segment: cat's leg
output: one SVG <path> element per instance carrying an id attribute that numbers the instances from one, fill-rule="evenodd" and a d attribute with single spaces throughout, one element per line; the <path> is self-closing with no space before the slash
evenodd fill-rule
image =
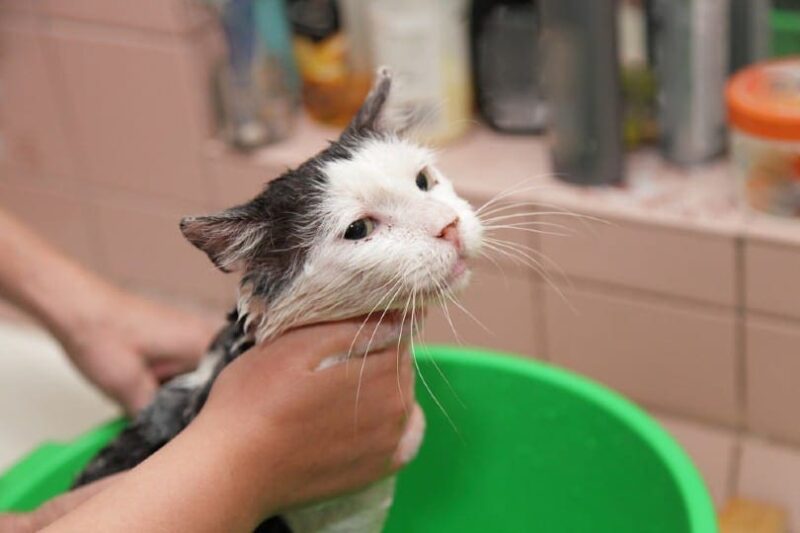
<path id="1" fill-rule="evenodd" d="M 76 479 L 72 488 L 76 488 L 101 478 L 133 468 L 160 448 L 185 428 L 196 413 L 187 417 L 187 410 L 197 403 L 192 399 L 211 382 L 214 376 L 215 363 L 214 358 L 219 359 L 219 354 L 210 353 L 205 356 L 196 370 L 179 376 L 164 385 L 158 390 L 154 399 L 136 418 L 128 427 L 94 457 Z"/>
<path id="2" fill-rule="evenodd" d="M 91 460 L 75 481 L 73 489 L 109 475 L 127 470 L 137 465 L 159 449 L 186 427 L 197 414 L 206 400 L 214 380 L 224 366 L 248 347 L 246 340 L 242 338 L 237 325 L 232 323 L 222 330 L 196 369 L 188 373 L 178 376 L 161 387 L 152 403 L 139 414 L 133 423 Z"/>
<path id="3" fill-rule="evenodd" d="M 163 446 L 185 427 L 182 414 L 195 391 L 177 386 L 171 383 L 164 386 L 159 390 L 153 403 L 140 413 L 130 426 L 121 433 L 92 459 L 77 478 L 72 487 L 76 488 L 107 476 L 127 470 L 137 465 Z"/>

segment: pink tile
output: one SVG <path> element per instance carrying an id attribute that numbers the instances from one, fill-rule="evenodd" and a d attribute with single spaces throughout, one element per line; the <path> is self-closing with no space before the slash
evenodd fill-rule
<path id="1" fill-rule="evenodd" d="M 549 288 L 545 293 L 545 315 L 548 355 L 552 361 L 598 380 L 646 405 L 730 425 L 738 419 L 735 353 L 735 313 L 707 310 L 696 307 L 665 304 L 654 299 L 641 299 L 580 289 L 565 291 L 565 296 L 572 309 Z"/>
<path id="2" fill-rule="evenodd" d="M 210 132 L 208 128 L 208 86 L 199 79 L 194 47 L 181 44 L 163 47 L 144 43 L 107 41 L 99 38 L 84 38 L 71 32 L 59 32 L 49 40 L 64 81 L 77 142 L 87 165 L 86 179 L 108 187 L 206 203 L 209 198 L 209 185 L 201 154 L 202 146 Z"/>
<path id="3" fill-rule="evenodd" d="M 800 248 L 793 246 L 785 246 L 751 239 L 745 243 L 745 275 L 746 301 L 748 309 L 800 318 L 800 285 L 797 280 L 800 269 Z"/>
<path id="4" fill-rule="evenodd" d="M 708 488 L 717 507 L 722 507 L 730 496 L 731 476 L 735 454 L 735 447 L 736 441 L 734 433 L 715 426 L 703 424 L 672 416 L 656 414 L 656 418 L 684 449 L 690 457 L 702 476 Z"/>
<path id="5" fill-rule="evenodd" d="M 138 0 L 134 2 L 123 0 L 39 0 L 41 12 L 54 16 L 88 21 L 92 22 L 174 32 L 182 32 L 193 28 L 209 20 L 210 15 L 208 10 L 203 8 L 202 3 L 194 0 Z"/>
<path id="6" fill-rule="evenodd" d="M 36 2 L 32 1 L 6 0 L 0 0 L 0 12 L 7 12 L 1 14 L 2 16 L 19 15 L 31 16 L 35 14 L 35 6 Z"/>
<path id="7" fill-rule="evenodd" d="M 183 39 L 187 48 L 187 62 L 190 84 L 194 89 L 186 93 L 190 99 L 188 105 L 195 110 L 199 131 L 199 137 L 204 139 L 204 144 L 197 147 L 202 155 L 209 140 L 217 134 L 218 120 L 213 93 L 213 81 L 217 67 L 226 55 L 227 49 L 221 28 L 215 25 L 211 25 L 201 31 L 192 33 Z M 203 161 L 205 167 L 207 162 Z"/>
<path id="8" fill-rule="evenodd" d="M 193 247 L 183 238 L 178 226 L 181 215 L 190 214 L 177 209 L 172 210 L 148 208 L 146 202 L 141 201 L 136 203 L 108 202 L 97 207 L 100 240 L 113 277 L 120 283 L 149 289 L 150 292 L 166 298 L 173 296 L 200 302 L 234 302 L 235 275 L 225 275 L 217 270 L 203 253 Z"/>
<path id="9" fill-rule="evenodd" d="M 538 250 L 537 234 L 531 230 L 540 229 L 548 232 L 551 228 L 532 227 L 527 224 L 536 221 L 535 217 L 530 216 L 534 210 L 529 206 L 516 206 L 518 202 L 508 201 L 493 202 L 489 207 L 481 208 L 493 197 L 479 194 L 464 195 L 476 211 L 484 210 L 477 215 L 482 218 L 485 230 L 484 235 L 485 242 L 482 256 L 478 259 L 484 267 L 497 271 L 513 273 L 517 275 L 533 275 L 537 277 L 542 273 L 546 273 L 549 265 L 551 270 L 557 268 Z M 561 273 L 555 272 L 554 277 L 559 278 Z"/>
<path id="10" fill-rule="evenodd" d="M 218 208 L 226 207 L 249 197 L 261 188 L 264 183 L 277 177 L 290 168 L 296 167 L 326 147 L 329 141 L 338 137 L 340 130 L 320 125 L 301 112 L 294 120 L 292 134 L 285 140 L 265 147 L 251 154 L 244 155 L 226 147 L 224 142 L 217 140 L 207 142 L 204 150 L 207 163 L 211 166 L 215 197 L 213 205 Z M 205 46 L 211 50 L 208 54 L 216 54 L 213 35 L 209 34 Z"/>
<path id="11" fill-rule="evenodd" d="M 2 88 L 0 99 L 0 134 L 2 141 L 0 152 L 0 175 L 11 176 L 23 175 L 31 179 L 75 178 L 76 172 L 73 143 L 65 128 L 63 103 L 56 98 L 61 89 L 46 60 L 42 37 L 31 27 L 21 27 L 0 23 L 0 81 Z"/>
<path id="12" fill-rule="evenodd" d="M 457 333 L 457 339 L 442 310 L 432 309 L 425 325 L 423 340 L 427 342 L 458 344 L 458 339 L 464 346 L 477 346 L 529 356 L 541 356 L 539 344 L 538 323 L 539 292 L 534 282 L 529 278 L 514 276 L 505 276 L 483 269 L 474 271 L 471 284 L 461 299 L 461 305 L 475 317 L 486 329 L 480 326 L 463 311 L 452 304 L 448 303 L 450 317 Z"/>
<path id="13" fill-rule="evenodd" d="M 749 429 L 762 434 L 800 443 L 800 419 L 798 419 L 797 407 L 800 402 L 800 324 L 750 316 L 747 321 L 746 337 L 747 385 L 747 398 L 746 421 Z"/>
<path id="14" fill-rule="evenodd" d="M 285 167 L 261 165 L 246 156 L 239 154 L 216 145 L 214 150 L 206 158 L 212 180 L 214 193 L 211 202 L 212 207 L 215 211 L 220 210 L 248 201 L 259 193 L 267 182 L 277 177 L 285 171 Z"/>
<path id="15" fill-rule="evenodd" d="M 96 242 L 96 235 L 91 225 L 90 213 L 91 204 L 79 198 L 50 190 L 38 188 L 28 188 L 0 183 L 0 208 L 14 215 L 56 247 L 83 263 L 95 269 L 103 267 L 101 254 Z"/>
<path id="16" fill-rule="evenodd" d="M 541 250 L 571 276 L 709 302 L 730 305 L 736 304 L 735 285 L 735 241 L 733 237 L 708 233 L 704 234 L 652 225 L 640 225 L 619 221 L 593 222 L 564 215 L 548 217 L 548 221 L 569 227 L 574 233 L 572 237 L 541 236 Z"/>
<path id="17" fill-rule="evenodd" d="M 543 179 L 552 173 L 547 142 L 539 142 L 535 137 L 498 134 L 485 127 L 473 127 L 462 137 L 444 147 L 438 157 L 441 169 L 454 184 L 456 190 L 482 196 L 491 197 L 501 191 L 517 191 L 512 197 L 518 199 L 531 199 L 530 192 L 539 188 L 547 181 Z"/>
<path id="18" fill-rule="evenodd" d="M 789 527 L 792 532 L 800 529 L 800 453 L 798 449 L 774 445 L 762 440 L 749 438 L 744 440 L 737 488 L 739 496 L 760 500 L 781 506 L 790 513 Z"/>

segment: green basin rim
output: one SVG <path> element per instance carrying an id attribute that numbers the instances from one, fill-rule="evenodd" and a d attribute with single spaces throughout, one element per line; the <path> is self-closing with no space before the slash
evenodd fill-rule
<path id="1" fill-rule="evenodd" d="M 705 485 L 696 468 L 684 451 L 667 432 L 639 408 L 616 392 L 580 376 L 539 361 L 533 361 L 504 353 L 470 348 L 434 344 L 416 348 L 416 353 L 425 357 L 434 354 L 437 361 L 446 361 L 472 367 L 500 370 L 510 373 L 530 376 L 583 398 L 616 415 L 646 442 L 665 464 L 674 479 L 685 506 L 689 523 L 689 530 L 699 532 L 713 532 L 718 530 L 714 508 Z"/>

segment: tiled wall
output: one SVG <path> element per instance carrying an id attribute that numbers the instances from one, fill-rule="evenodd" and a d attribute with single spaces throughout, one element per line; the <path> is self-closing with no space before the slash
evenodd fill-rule
<path id="1" fill-rule="evenodd" d="M 453 327 L 462 342 L 538 357 L 588 375 L 627 394 L 656 414 L 686 447 L 703 472 L 718 504 L 735 492 L 788 505 L 797 514 L 794 527 L 800 527 L 800 401 L 800 287 L 795 278 L 800 270 L 800 242 L 747 233 L 740 228 L 711 232 L 620 220 L 575 223 L 573 237 L 525 234 L 507 237 L 560 265 L 542 276 L 502 255 L 478 263 L 472 284 L 462 301 L 473 317 L 449 303 L 450 318 L 432 311 L 426 330 L 427 340 L 454 341 Z M 213 211 L 248 198 L 265 181 L 320 147 L 332 133 L 300 123 L 295 144 L 279 146 L 253 158 L 234 156 L 208 139 L 212 132 L 207 78 L 220 43 L 207 14 L 191 0 L 0 0 L 0 207 L 12 211 L 71 254 L 120 283 L 164 297 L 223 308 L 233 300 L 233 280 L 215 271 L 202 255 L 184 242 L 176 226 L 181 215 Z M 530 153 L 526 140 L 492 138 L 484 143 L 479 159 L 489 160 L 501 147 L 518 143 L 521 155 Z M 443 162 L 444 170 L 463 175 L 471 170 L 460 155 Z M 475 204 L 488 200 L 491 187 L 466 191 Z M 507 158 L 497 158 L 501 169 L 515 170 Z"/>
<path id="2" fill-rule="evenodd" d="M 7 0 L 0 2 L 0 204 L 22 218 L 85 263 L 127 285 L 208 304 L 228 305 L 232 294 L 232 282 L 203 262 L 177 231 L 178 218 L 187 214 L 208 212 L 213 207 L 213 181 L 202 151 L 212 131 L 208 80 L 213 58 L 220 48 L 208 14 L 198 1 L 182 0 L 147 0 L 139 2 L 92 0 Z"/>

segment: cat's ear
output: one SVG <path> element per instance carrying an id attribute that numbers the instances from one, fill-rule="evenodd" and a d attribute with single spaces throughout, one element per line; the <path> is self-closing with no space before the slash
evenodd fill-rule
<path id="1" fill-rule="evenodd" d="M 391 96 L 396 84 L 393 80 L 391 71 L 384 66 L 377 69 L 372 88 L 356 114 L 346 129 L 344 134 L 365 134 L 376 132 L 402 134 L 411 127 L 414 120 L 413 113 L 409 113 L 391 102 Z"/>
<path id="2" fill-rule="evenodd" d="M 241 269 L 260 242 L 264 231 L 264 222 L 256 220 L 244 205 L 226 210 L 218 214 L 205 216 L 183 218 L 180 223 L 180 229 L 189 242 L 207 254 L 213 263 L 224 272 L 229 272 Z"/>

